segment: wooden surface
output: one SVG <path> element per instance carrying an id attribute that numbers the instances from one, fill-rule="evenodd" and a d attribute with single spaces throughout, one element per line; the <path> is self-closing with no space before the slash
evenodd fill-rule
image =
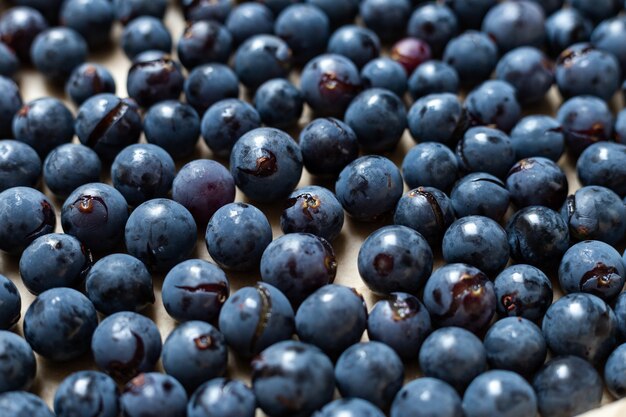
<path id="1" fill-rule="evenodd" d="M 338 259 L 337 283 L 354 287 L 365 296 L 369 309 L 377 300 L 368 290 L 359 277 L 356 266 L 357 255 L 361 244 L 369 234 L 385 223 L 366 224 L 355 222 L 347 218 L 341 235 L 332 243 Z M 73 372 L 85 369 L 95 369 L 91 356 L 87 355 L 79 360 L 67 363 L 53 363 L 38 356 L 38 374 L 33 390 L 51 405 L 57 385 L 67 376 Z M 112 47 L 105 52 L 90 55 L 87 60 L 105 65 L 113 74 L 117 84 L 117 95 L 126 97 L 126 76 L 130 63 L 118 46 L 122 28 L 116 23 L 112 38 Z M 18 81 L 25 102 L 44 96 L 54 96 L 64 100 L 75 114 L 77 110 L 66 98 L 62 89 L 47 84 L 43 77 L 31 68 L 20 70 Z M 152 318 L 158 325 L 164 340 L 177 323 L 166 314 L 161 299 L 160 292 L 163 276 L 154 276 L 154 283 L 157 301 L 145 314 Z M 22 285 L 18 269 L 19 259 L 4 254 L 0 256 L 0 272 L 10 278 L 18 287 L 22 296 L 22 317 L 34 298 Z M 597 410 L 584 414 L 585 417 L 626 417 L 626 400 L 607 405 Z M 171 6 L 166 17 L 166 23 L 176 43 L 184 28 L 181 12 L 176 6 Z M 227 272 L 231 285 L 231 293 L 242 286 L 254 284 L 260 277 L 258 273 L 246 274 L 235 274 Z M 532 109 L 527 113 L 541 113 L 553 115 L 560 102 L 557 91 L 552 91 L 541 105 Z M 239 361 L 231 353 L 228 372 L 230 376 L 248 380 L 249 367 L 247 363 Z M 280 204 L 272 206 L 255 204 L 266 213 L 272 225 L 275 238 L 282 234 L 278 221 L 280 214 Z M 407 151 L 414 143 L 407 131 L 397 149 L 390 154 L 385 155 L 399 165 Z M 571 164 L 564 156 L 559 163 L 567 172 L 571 193 L 580 187 Z M 210 259 L 204 243 L 204 231 L 200 231 L 195 256 L 204 259 Z M 204 158 L 212 158 L 211 152 L 200 139 L 196 153 L 191 159 Z M 332 189 L 333 182 L 315 182 L 305 171 L 299 186 L 314 184 L 322 185 Z M 406 372 L 408 381 L 419 376 L 416 363 L 408 363 Z M 311 116 L 307 109 L 300 122 L 300 127 L 304 126 Z M 236 201 L 248 201 L 238 189 Z M 606 393 L 602 404 L 609 404 L 613 399 Z M 59 215 L 62 202 L 53 198 Z M 14 330 L 22 334 L 22 320 Z M 41 184 L 40 189 L 52 197 L 51 193 Z M 442 264 L 439 254 L 436 267 Z M 60 220 L 56 230 L 61 232 Z M 298 129 L 289 133 L 297 135 Z M 297 81 L 297 75 L 294 71 L 293 78 Z M 103 175 L 103 180 L 107 179 L 108 175 Z M 621 103 L 614 103 L 616 108 Z M 178 162 L 177 169 L 182 165 Z M 227 161 L 221 160 L 225 165 Z"/>

